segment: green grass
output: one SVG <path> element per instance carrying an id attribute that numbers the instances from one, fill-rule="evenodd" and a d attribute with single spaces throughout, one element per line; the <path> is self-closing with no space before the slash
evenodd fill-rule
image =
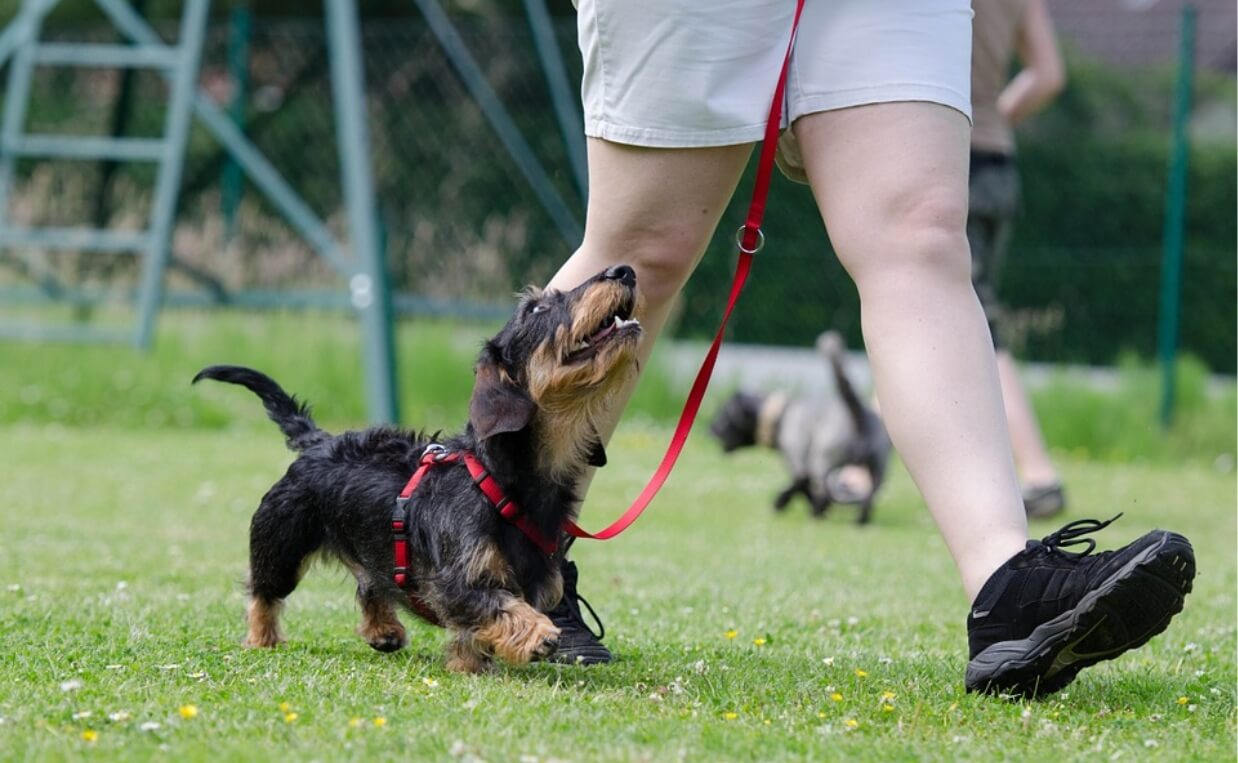
<path id="1" fill-rule="evenodd" d="M 441 631 L 413 624 L 410 648 L 394 655 L 376 654 L 352 633 L 359 616 L 346 575 L 333 565 L 316 567 L 288 602 L 288 645 L 272 652 L 240 649 L 247 524 L 255 502 L 290 460 L 273 428 L 205 431 L 9 424 L 0 442 L 0 759 L 9 760 L 761 760 L 1233 760 L 1235 740 L 1235 479 L 1204 465 L 1129 466 L 1063 461 L 1076 517 L 1127 515 L 1102 535 L 1107 548 L 1157 525 L 1180 529 L 1196 542 L 1200 574 L 1193 594 L 1169 631 L 1135 653 L 1087 671 L 1065 692 L 1041 702 L 1010 702 L 963 693 L 966 604 L 948 556 L 905 473 L 896 469 L 870 528 L 857 528 L 848 509 L 815 523 L 801 507 L 775 518 L 767 505 L 783 478 L 772 453 L 749 451 L 724 458 L 699 430 L 665 490 L 641 522 L 615 542 L 578 544 L 584 591 L 605 618 L 616 664 L 588 669 L 534 666 L 477 677 L 444 672 Z M 584 522 L 597 527 L 627 506 L 661 454 L 669 431 L 629 426 L 620 431 Z M 299 378 L 334 372 L 326 362 Z M 187 720 L 178 710 L 191 704 L 199 712 Z"/>
<path id="2" fill-rule="evenodd" d="M 318 417 L 330 425 L 354 425 L 365 420 L 359 332 L 356 323 L 333 313 L 226 313 L 171 312 L 163 314 L 154 351 L 144 354 L 126 347 L 0 343 L 0 424 L 56 424 L 150 429 L 157 428 L 250 430 L 267 427 L 259 405 L 219 385 L 191 388 L 189 381 L 202 366 L 234 362 L 266 371 L 299 396 L 313 403 Z M 1234 464 L 1238 425 L 1238 389 L 1208 393 L 1206 368 L 1188 357 L 1178 368 L 1179 407 L 1175 425 L 1166 433 L 1158 426 L 1159 378 L 1155 370 L 1129 360 L 1123 365 L 1117 390 L 1102 392 L 1062 376 L 1033 396 L 1049 444 L 1077 459 L 1128 462 Z M 484 339 L 498 328 L 492 324 L 457 324 L 417 320 L 400 322 L 397 329 L 402 420 L 428 430 L 458 427 L 472 386 L 472 365 Z M 687 391 L 669 382 L 656 352 L 628 409 L 632 416 L 669 423 L 678 417 Z M 705 417 L 728 390 L 717 382 L 703 405 Z"/>

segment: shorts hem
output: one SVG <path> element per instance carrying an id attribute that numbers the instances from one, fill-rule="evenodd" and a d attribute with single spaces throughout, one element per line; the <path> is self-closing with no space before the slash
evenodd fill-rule
<path id="1" fill-rule="evenodd" d="M 944 86 L 922 83 L 899 83 L 858 88 L 812 95 L 796 95 L 791 105 L 790 118 L 791 122 L 809 114 L 879 103 L 904 102 L 930 102 L 948 107 L 960 112 L 971 122 L 971 107 L 969 94 Z"/>
<path id="2" fill-rule="evenodd" d="M 682 130 L 659 128 L 648 128 L 617 124 L 604 118 L 593 118 L 585 122 L 585 136 L 592 138 L 597 138 L 625 145 L 655 148 L 697 148 L 726 146 L 759 142 L 764 137 L 765 123 L 747 126 L 706 130 Z"/>

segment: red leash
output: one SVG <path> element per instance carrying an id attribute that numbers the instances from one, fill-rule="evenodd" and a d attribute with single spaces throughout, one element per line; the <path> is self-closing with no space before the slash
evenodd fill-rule
<path id="1" fill-rule="evenodd" d="M 764 236 L 761 229 L 780 129 L 783 100 L 789 61 L 805 0 L 797 0 L 790 38 L 769 113 L 752 195 L 745 225 L 736 233 L 739 255 L 729 297 L 720 326 L 692 386 L 668 449 L 653 476 L 635 501 L 619 519 L 598 533 L 589 533 L 569 520 L 564 529 L 574 537 L 607 540 L 620 534 L 638 518 L 661 488 L 671 472 L 686 442 L 709 382 L 729 319 L 749 274 L 753 255 L 764 247 Z"/>

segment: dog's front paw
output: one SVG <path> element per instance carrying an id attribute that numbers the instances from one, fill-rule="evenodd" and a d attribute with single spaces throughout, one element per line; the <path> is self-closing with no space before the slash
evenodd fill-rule
<path id="1" fill-rule="evenodd" d="M 366 641 L 371 647 L 377 651 L 386 653 L 398 651 L 407 645 L 408 641 L 405 630 L 401 627 L 397 630 L 392 630 L 385 633 L 377 634 L 371 634 L 366 637 Z"/>
<path id="2" fill-rule="evenodd" d="M 554 653 L 558 645 L 560 630 L 544 615 L 522 601 L 507 608 L 491 624 L 478 630 L 478 638 L 495 656 L 512 665 L 523 665 L 535 659 L 544 659 Z"/>
<path id="3" fill-rule="evenodd" d="M 551 636 L 544 637 L 534 650 L 531 659 L 535 661 L 548 659 L 554 655 L 557 651 L 559 646 L 559 629 L 555 627 L 555 633 Z"/>

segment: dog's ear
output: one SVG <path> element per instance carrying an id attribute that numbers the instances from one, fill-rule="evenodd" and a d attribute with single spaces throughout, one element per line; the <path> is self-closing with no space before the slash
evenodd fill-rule
<path id="1" fill-rule="evenodd" d="M 475 374 L 475 384 L 469 406 L 469 418 L 477 438 L 482 441 L 496 434 L 518 431 L 528 425 L 536 408 L 535 404 L 523 390 L 519 388 L 501 368 L 491 352 L 487 349 L 479 360 Z"/>

